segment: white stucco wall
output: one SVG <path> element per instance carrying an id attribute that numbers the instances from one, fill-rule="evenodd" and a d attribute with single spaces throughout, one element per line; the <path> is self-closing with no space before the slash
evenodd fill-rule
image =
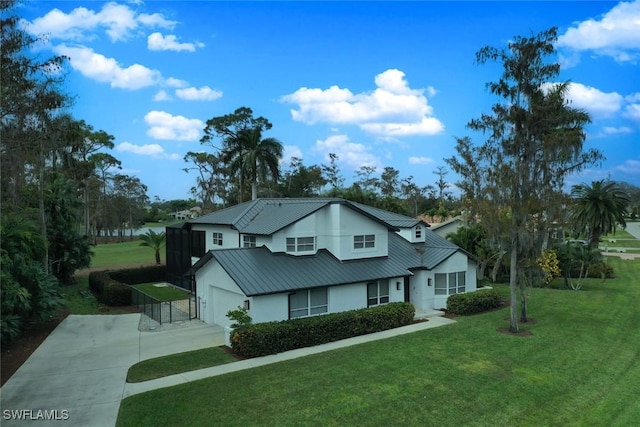
<path id="1" fill-rule="evenodd" d="M 435 295 L 435 273 L 446 273 L 466 271 L 465 283 L 466 293 L 475 291 L 477 289 L 476 284 L 476 263 L 468 259 L 466 255 L 460 252 L 453 255 L 438 266 L 432 270 L 421 270 L 415 271 L 410 283 L 411 289 L 411 301 L 415 306 L 417 311 L 424 310 L 445 308 L 447 300 L 449 295 Z M 430 278 L 431 286 L 427 285 Z"/>
<path id="2" fill-rule="evenodd" d="M 228 326 L 232 323 L 226 316 L 227 312 L 243 305 L 245 300 L 249 300 L 250 307 L 248 312 L 254 323 L 287 320 L 289 316 L 289 292 L 251 297 L 246 297 L 217 264 L 213 259 L 211 267 L 207 266 L 200 270 L 196 278 L 197 282 L 197 295 L 206 299 L 206 305 L 201 312 L 201 319 L 207 323 Z M 367 307 L 367 286 L 366 282 L 328 287 L 328 314 Z M 404 301 L 404 277 L 389 279 L 389 292 L 390 302 L 399 302 Z M 217 277 L 210 281 L 208 277 Z M 396 282 L 400 283 L 399 290 Z"/>
<path id="3" fill-rule="evenodd" d="M 343 205 L 332 205 L 332 214 L 331 221 L 338 221 L 338 226 L 334 225 L 331 229 L 339 231 L 337 235 L 332 236 L 334 252 L 332 252 L 335 256 L 342 260 L 355 259 L 384 256 L 388 256 L 388 229 L 381 224 L 366 217 Z M 375 248 L 354 249 L 353 239 L 355 235 L 369 235 L 371 234 L 375 235 Z"/>
<path id="4" fill-rule="evenodd" d="M 406 240 L 415 243 L 424 243 L 426 239 L 426 231 L 428 228 L 423 224 L 418 224 L 420 225 L 408 228 L 401 228 L 397 233 Z M 420 227 L 420 237 L 416 239 L 416 227 Z"/>
<path id="5" fill-rule="evenodd" d="M 196 273 L 196 294 L 200 299 L 200 318 L 207 323 L 228 326 L 233 322 L 225 316 L 229 310 L 233 310 L 240 306 L 244 306 L 244 301 L 248 299 L 227 273 L 225 272 L 215 260 L 212 260 Z"/>
<path id="6" fill-rule="evenodd" d="M 286 238 L 301 237 L 316 237 L 316 249 L 326 249 L 339 259 L 343 260 L 385 256 L 388 254 L 388 231 L 386 227 L 364 216 L 341 204 L 331 204 L 295 223 L 273 234 L 271 241 L 266 245 L 274 252 L 286 252 Z M 375 248 L 354 249 L 353 241 L 354 235 L 371 235 L 375 235 Z M 312 252 L 302 252 L 298 255 L 308 255 Z"/>
<path id="7" fill-rule="evenodd" d="M 251 297 L 251 300 L 249 313 L 255 323 L 273 321 L 287 320 L 289 316 L 289 292 L 276 294 Z M 366 282 L 350 284 L 338 286 L 333 286 L 328 288 L 328 313 L 333 313 L 363 308 L 367 308 L 367 289 Z M 404 277 L 390 279 L 389 288 L 389 294 L 390 302 L 399 302 L 404 301 Z M 400 282 L 399 291 L 397 288 L 396 282 Z"/>
<path id="8" fill-rule="evenodd" d="M 206 251 L 219 249 L 234 248 L 240 247 L 239 244 L 239 234 L 237 230 L 233 230 L 228 226 L 220 226 L 200 224 L 192 224 L 192 230 L 197 231 L 204 231 L 205 233 Z M 213 244 L 213 232 L 223 233 L 223 245 L 221 246 Z"/>

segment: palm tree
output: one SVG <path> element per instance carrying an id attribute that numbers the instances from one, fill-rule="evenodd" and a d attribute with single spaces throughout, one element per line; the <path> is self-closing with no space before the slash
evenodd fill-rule
<path id="1" fill-rule="evenodd" d="M 601 180 L 592 182 L 591 186 L 584 184 L 572 186 L 571 196 L 573 200 L 573 205 L 570 211 L 571 221 L 582 231 L 589 233 L 589 245 L 597 248 L 601 235 L 616 231 L 617 222 L 624 228 L 626 227 L 624 216 L 630 201 L 629 196 L 615 182 Z"/>
<path id="2" fill-rule="evenodd" d="M 148 229 L 148 232 L 139 236 L 142 241 L 139 246 L 143 246 L 150 247 L 154 250 L 155 256 L 156 264 L 161 264 L 160 255 L 160 249 L 165 245 L 166 241 L 165 237 L 165 232 L 157 233 L 151 229 Z"/>
<path id="3" fill-rule="evenodd" d="M 266 181 L 268 174 L 276 181 L 280 178 L 279 161 L 282 157 L 283 148 L 281 142 L 274 138 L 262 138 L 262 128 L 258 126 L 253 128 L 246 128 L 239 130 L 235 138 L 227 139 L 227 146 L 223 151 L 221 155 L 222 160 L 229 165 L 231 173 L 238 173 L 240 177 L 241 188 L 245 178 L 250 180 L 252 187 L 252 200 L 257 200 L 257 187 L 258 181 Z"/>

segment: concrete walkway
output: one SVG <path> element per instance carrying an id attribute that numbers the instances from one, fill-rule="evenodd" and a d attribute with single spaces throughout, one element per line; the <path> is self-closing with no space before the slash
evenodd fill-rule
<path id="1" fill-rule="evenodd" d="M 430 317 L 427 321 L 389 330 L 342 340 L 312 347 L 303 348 L 267 356 L 250 359 L 179 374 L 139 383 L 125 383 L 123 398 L 133 395 L 156 389 L 173 386 L 210 377 L 257 367 L 342 348 L 377 340 L 405 334 L 454 323 L 454 320 L 442 317 Z"/>

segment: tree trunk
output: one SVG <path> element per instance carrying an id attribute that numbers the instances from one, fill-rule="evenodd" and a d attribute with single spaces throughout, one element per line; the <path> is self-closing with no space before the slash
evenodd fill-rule
<path id="1" fill-rule="evenodd" d="M 156 263 L 157 265 L 161 264 L 160 252 L 159 249 L 156 249 L 155 254 Z"/>
<path id="2" fill-rule="evenodd" d="M 527 286 L 527 282 L 524 277 L 521 277 L 519 281 L 520 293 L 520 302 L 521 310 L 520 321 L 524 323 L 528 322 L 527 294 L 526 291 Z"/>
<path id="3" fill-rule="evenodd" d="M 517 310 L 517 237 L 512 236 L 511 241 L 510 268 L 510 330 L 513 334 L 519 332 Z M 512 230 L 512 234 L 518 232 Z"/>
<path id="4" fill-rule="evenodd" d="M 252 200 L 257 200 L 257 182 L 258 181 L 254 180 L 252 182 Z"/>

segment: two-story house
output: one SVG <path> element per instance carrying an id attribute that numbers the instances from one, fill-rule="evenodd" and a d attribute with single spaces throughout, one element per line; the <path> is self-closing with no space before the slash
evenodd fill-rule
<path id="1" fill-rule="evenodd" d="M 170 282 L 192 290 L 199 297 L 201 317 L 205 322 L 228 326 L 227 312 L 240 306 L 247 308 L 254 322 L 276 321 L 361 308 L 397 301 L 410 301 L 419 313 L 445 307 L 448 295 L 476 290 L 476 263 L 465 251 L 429 230 L 427 224 L 419 220 L 338 198 L 307 198 L 303 199 L 258 199 L 202 216 L 177 227 L 167 227 L 167 266 Z"/>

